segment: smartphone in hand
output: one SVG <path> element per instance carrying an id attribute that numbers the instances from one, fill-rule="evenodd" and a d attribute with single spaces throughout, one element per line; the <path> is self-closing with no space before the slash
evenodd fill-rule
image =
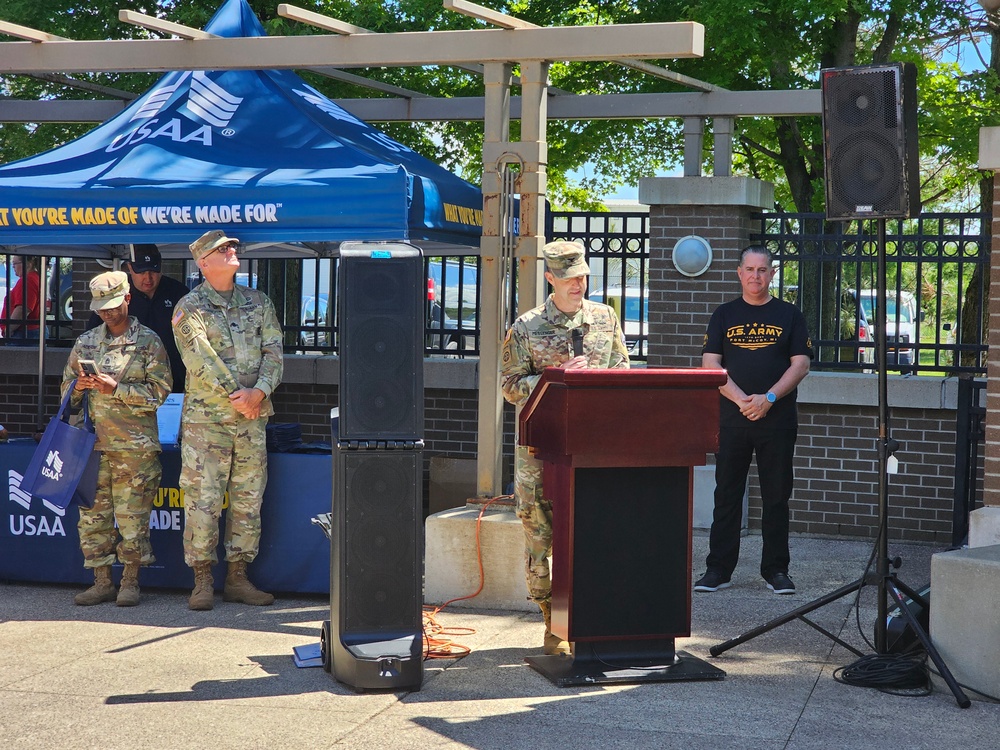
<path id="1" fill-rule="evenodd" d="M 101 373 L 94 360 L 81 359 L 79 362 L 82 374 L 89 376 L 95 376 Z"/>

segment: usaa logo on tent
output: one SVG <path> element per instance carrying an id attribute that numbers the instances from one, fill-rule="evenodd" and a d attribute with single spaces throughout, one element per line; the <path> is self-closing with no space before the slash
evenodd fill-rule
<path id="1" fill-rule="evenodd" d="M 206 146 L 212 146 L 212 127 L 227 128 L 244 98 L 234 95 L 209 78 L 203 70 L 183 73 L 175 83 L 152 89 L 129 121 L 142 120 L 141 124 L 130 130 L 115 137 L 105 150 L 109 153 L 146 141 L 164 137 L 179 143 L 200 143 Z M 186 115 L 188 119 L 173 117 L 162 122 L 159 116 L 177 91 L 183 87 L 190 80 L 185 99 L 176 110 Z M 204 123 L 193 127 L 191 121 Z"/>

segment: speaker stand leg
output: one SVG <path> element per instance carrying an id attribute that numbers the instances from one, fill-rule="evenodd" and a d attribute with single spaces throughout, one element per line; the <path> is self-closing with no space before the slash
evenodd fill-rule
<path id="1" fill-rule="evenodd" d="M 906 592 L 915 601 L 921 598 L 910 589 L 899 581 L 891 574 L 884 579 L 885 593 L 891 598 L 920 641 L 928 656 L 936 666 L 939 674 L 950 689 L 959 707 L 968 709 L 971 705 L 971 701 L 964 692 L 938 651 L 917 619 L 906 605 L 901 590 Z"/>
<path id="2" fill-rule="evenodd" d="M 712 656 L 717 656 L 726 651 L 774 629 L 793 620 L 798 619 L 812 627 L 846 649 L 860 657 L 863 653 L 844 641 L 834 634 L 803 616 L 819 608 L 858 591 L 866 583 L 863 578 L 833 591 L 764 624 L 754 628 L 737 637 L 712 647 L 708 650 Z"/>
<path id="3" fill-rule="evenodd" d="M 535 656 L 524 658 L 529 665 L 559 687 L 596 684 L 624 684 L 657 682 L 723 680 L 726 672 L 686 652 L 675 650 L 673 637 L 668 639 L 592 641 L 573 643 L 573 655 Z"/>

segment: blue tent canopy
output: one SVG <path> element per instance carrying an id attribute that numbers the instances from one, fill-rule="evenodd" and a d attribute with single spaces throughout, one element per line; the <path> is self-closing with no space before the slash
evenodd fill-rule
<path id="1" fill-rule="evenodd" d="M 183 247 L 208 229 L 222 228 L 262 255 L 276 255 L 275 249 L 334 247 L 342 241 L 406 241 L 432 248 L 479 247 L 483 203 L 480 190 L 346 112 L 291 71 L 192 71 L 170 73 L 118 115 L 82 137 L 50 151 L 0 167 L 0 245 L 36 254 L 95 255 L 96 248 L 146 242 Z M 227 0 L 204 30 L 223 37 L 264 37 L 265 30 L 244 0 Z"/>

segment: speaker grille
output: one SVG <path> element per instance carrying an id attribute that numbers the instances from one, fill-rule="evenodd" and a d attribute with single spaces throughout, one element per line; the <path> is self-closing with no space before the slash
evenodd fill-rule
<path id="1" fill-rule="evenodd" d="M 421 554 L 418 536 L 421 510 L 421 451 L 377 450 L 348 451 L 338 450 L 342 485 L 335 487 L 335 516 L 339 523 L 338 534 L 341 544 L 343 581 L 336 588 L 340 590 L 344 629 L 348 632 L 399 632 L 421 627 Z"/>
<path id="2" fill-rule="evenodd" d="M 903 217 L 919 213 L 919 168 L 917 156 L 915 68 L 910 63 L 823 70 L 823 112 L 827 210 L 827 217 L 833 219 Z"/>
<path id="3" fill-rule="evenodd" d="M 830 157 L 834 172 L 838 177 L 831 182 L 838 201 L 846 206 L 858 206 L 857 200 L 871 206 L 870 213 L 885 214 L 899 210 L 900 177 L 904 170 L 896 145 L 881 135 L 873 133 L 863 133 L 848 142 L 843 142 L 833 150 Z"/>
<path id="4" fill-rule="evenodd" d="M 418 249 L 405 245 L 396 245 L 382 257 L 371 249 L 341 251 L 340 283 L 341 323 L 340 360 L 340 440 L 419 439 L 423 431 L 423 299 L 425 292 L 422 258 Z"/>

